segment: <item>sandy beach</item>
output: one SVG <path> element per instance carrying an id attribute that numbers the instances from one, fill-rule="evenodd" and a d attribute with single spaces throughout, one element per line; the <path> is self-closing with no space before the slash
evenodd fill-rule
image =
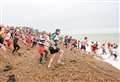
<path id="1" fill-rule="evenodd" d="M 119 0 L 0 0 L 0 82 L 120 82 L 120 34 L 119 21 L 120 15 L 119 17 L 120 5 Z"/>
<path id="2" fill-rule="evenodd" d="M 0 82 L 5 82 L 8 80 L 8 76 L 14 74 L 16 79 L 16 82 L 120 82 L 120 70 L 117 69 L 111 65 L 102 61 L 98 60 L 93 57 L 89 55 L 84 55 L 80 52 L 76 50 L 75 51 L 71 51 L 67 49 L 64 48 L 62 44 L 62 48 L 65 52 L 65 56 L 63 60 L 64 60 L 65 64 L 63 65 L 55 65 L 55 67 L 48 69 L 47 65 L 48 65 L 48 62 L 46 62 L 46 64 L 42 65 L 38 63 L 38 58 L 39 58 L 37 53 L 36 48 L 30 49 L 32 48 L 28 49 L 27 47 L 23 46 L 22 49 L 20 49 L 19 53 L 14 55 L 11 54 L 9 48 L 7 53 L 5 59 L 2 58 L 3 54 L 0 54 L 0 64 L 1 62 L 0 71 Z M 8 62 L 11 64 L 12 68 L 8 71 L 3 71 L 5 67 L 5 66 Z M 49 59 L 50 57 L 52 55 L 49 55 Z"/>

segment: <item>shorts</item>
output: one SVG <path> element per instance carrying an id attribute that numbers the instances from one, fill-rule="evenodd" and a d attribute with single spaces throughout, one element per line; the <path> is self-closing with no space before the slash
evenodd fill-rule
<path id="1" fill-rule="evenodd" d="M 67 45 L 67 42 L 64 42 L 64 45 Z"/>
<path id="2" fill-rule="evenodd" d="M 64 44 L 65 45 L 69 44 L 68 43 L 65 39 Z"/>
<path id="3" fill-rule="evenodd" d="M 87 50 L 85 49 L 87 48 L 83 45 L 81 45 L 81 49 Z"/>
<path id="4" fill-rule="evenodd" d="M 77 48 L 77 45 L 75 44 L 72 45 L 76 48 Z"/>
<path id="5" fill-rule="evenodd" d="M 50 53 L 50 54 L 54 54 L 59 52 L 60 50 L 60 48 L 56 47 L 56 49 L 52 48 L 54 47 L 49 47 Z"/>
<path id="6" fill-rule="evenodd" d="M 46 50 L 44 46 L 39 45 L 38 47 L 38 51 L 40 55 L 43 55 Z"/>
<path id="7" fill-rule="evenodd" d="M 8 46 L 10 47 L 11 43 L 11 40 L 7 39 L 8 40 L 5 40 Z"/>
<path id="8" fill-rule="evenodd" d="M 3 44 L 4 40 L 4 38 L 2 37 L 0 37 L 0 43 Z"/>

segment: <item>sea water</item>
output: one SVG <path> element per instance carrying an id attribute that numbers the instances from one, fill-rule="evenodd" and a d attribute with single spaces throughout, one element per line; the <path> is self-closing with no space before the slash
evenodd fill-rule
<path id="1" fill-rule="evenodd" d="M 93 33 L 89 34 L 72 34 L 70 35 L 77 39 L 82 40 L 83 40 L 83 39 L 85 36 L 88 37 L 89 42 L 90 41 L 96 41 L 100 43 L 108 42 L 112 42 L 113 44 L 113 42 L 119 44 L 120 42 L 120 38 L 119 40 L 120 36 L 119 37 L 120 34 L 116 33 L 100 33 L 102 34 L 98 33 L 94 34 L 95 33 L 91 34 Z"/>

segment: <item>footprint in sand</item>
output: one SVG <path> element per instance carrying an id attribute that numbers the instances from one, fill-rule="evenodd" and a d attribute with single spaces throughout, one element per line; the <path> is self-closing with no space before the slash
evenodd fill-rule
<path id="1" fill-rule="evenodd" d="M 78 61 L 74 60 L 69 61 L 75 63 Z"/>
<path id="2" fill-rule="evenodd" d="M 10 75 L 9 74 L 7 82 L 16 82 L 16 79 L 14 74 Z"/>
<path id="3" fill-rule="evenodd" d="M 4 72 L 9 71 L 12 69 L 12 65 L 9 63 L 7 63 L 4 68 L 3 70 Z"/>

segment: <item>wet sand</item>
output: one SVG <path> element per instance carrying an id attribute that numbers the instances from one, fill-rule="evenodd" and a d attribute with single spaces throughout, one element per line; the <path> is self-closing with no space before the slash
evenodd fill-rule
<path id="1" fill-rule="evenodd" d="M 12 50 L 8 50 L 6 60 L 2 58 L 2 56 L 0 53 L 0 82 L 5 82 L 8 80 L 8 76 L 14 74 L 15 76 L 16 82 L 120 82 L 120 70 L 119 70 L 115 68 L 111 65 L 106 63 L 99 60 L 97 60 L 89 55 L 84 55 L 80 53 L 81 52 L 74 50 L 76 51 L 71 51 L 62 47 L 65 53 L 65 55 L 64 59 L 63 59 L 65 63 L 64 65 L 60 65 L 56 64 L 51 68 L 49 69 L 47 68 L 48 62 L 48 60 L 44 65 L 39 64 L 38 60 L 39 56 L 37 53 L 36 48 L 32 48 L 28 49 L 26 47 L 22 47 L 22 49 L 20 49 L 19 53 L 18 53 L 14 55 L 9 52 Z M 12 67 L 9 71 L 3 71 L 5 67 L 5 65 L 9 62 Z M 49 59 L 51 55 L 50 54 L 48 59 L 49 61 Z"/>

